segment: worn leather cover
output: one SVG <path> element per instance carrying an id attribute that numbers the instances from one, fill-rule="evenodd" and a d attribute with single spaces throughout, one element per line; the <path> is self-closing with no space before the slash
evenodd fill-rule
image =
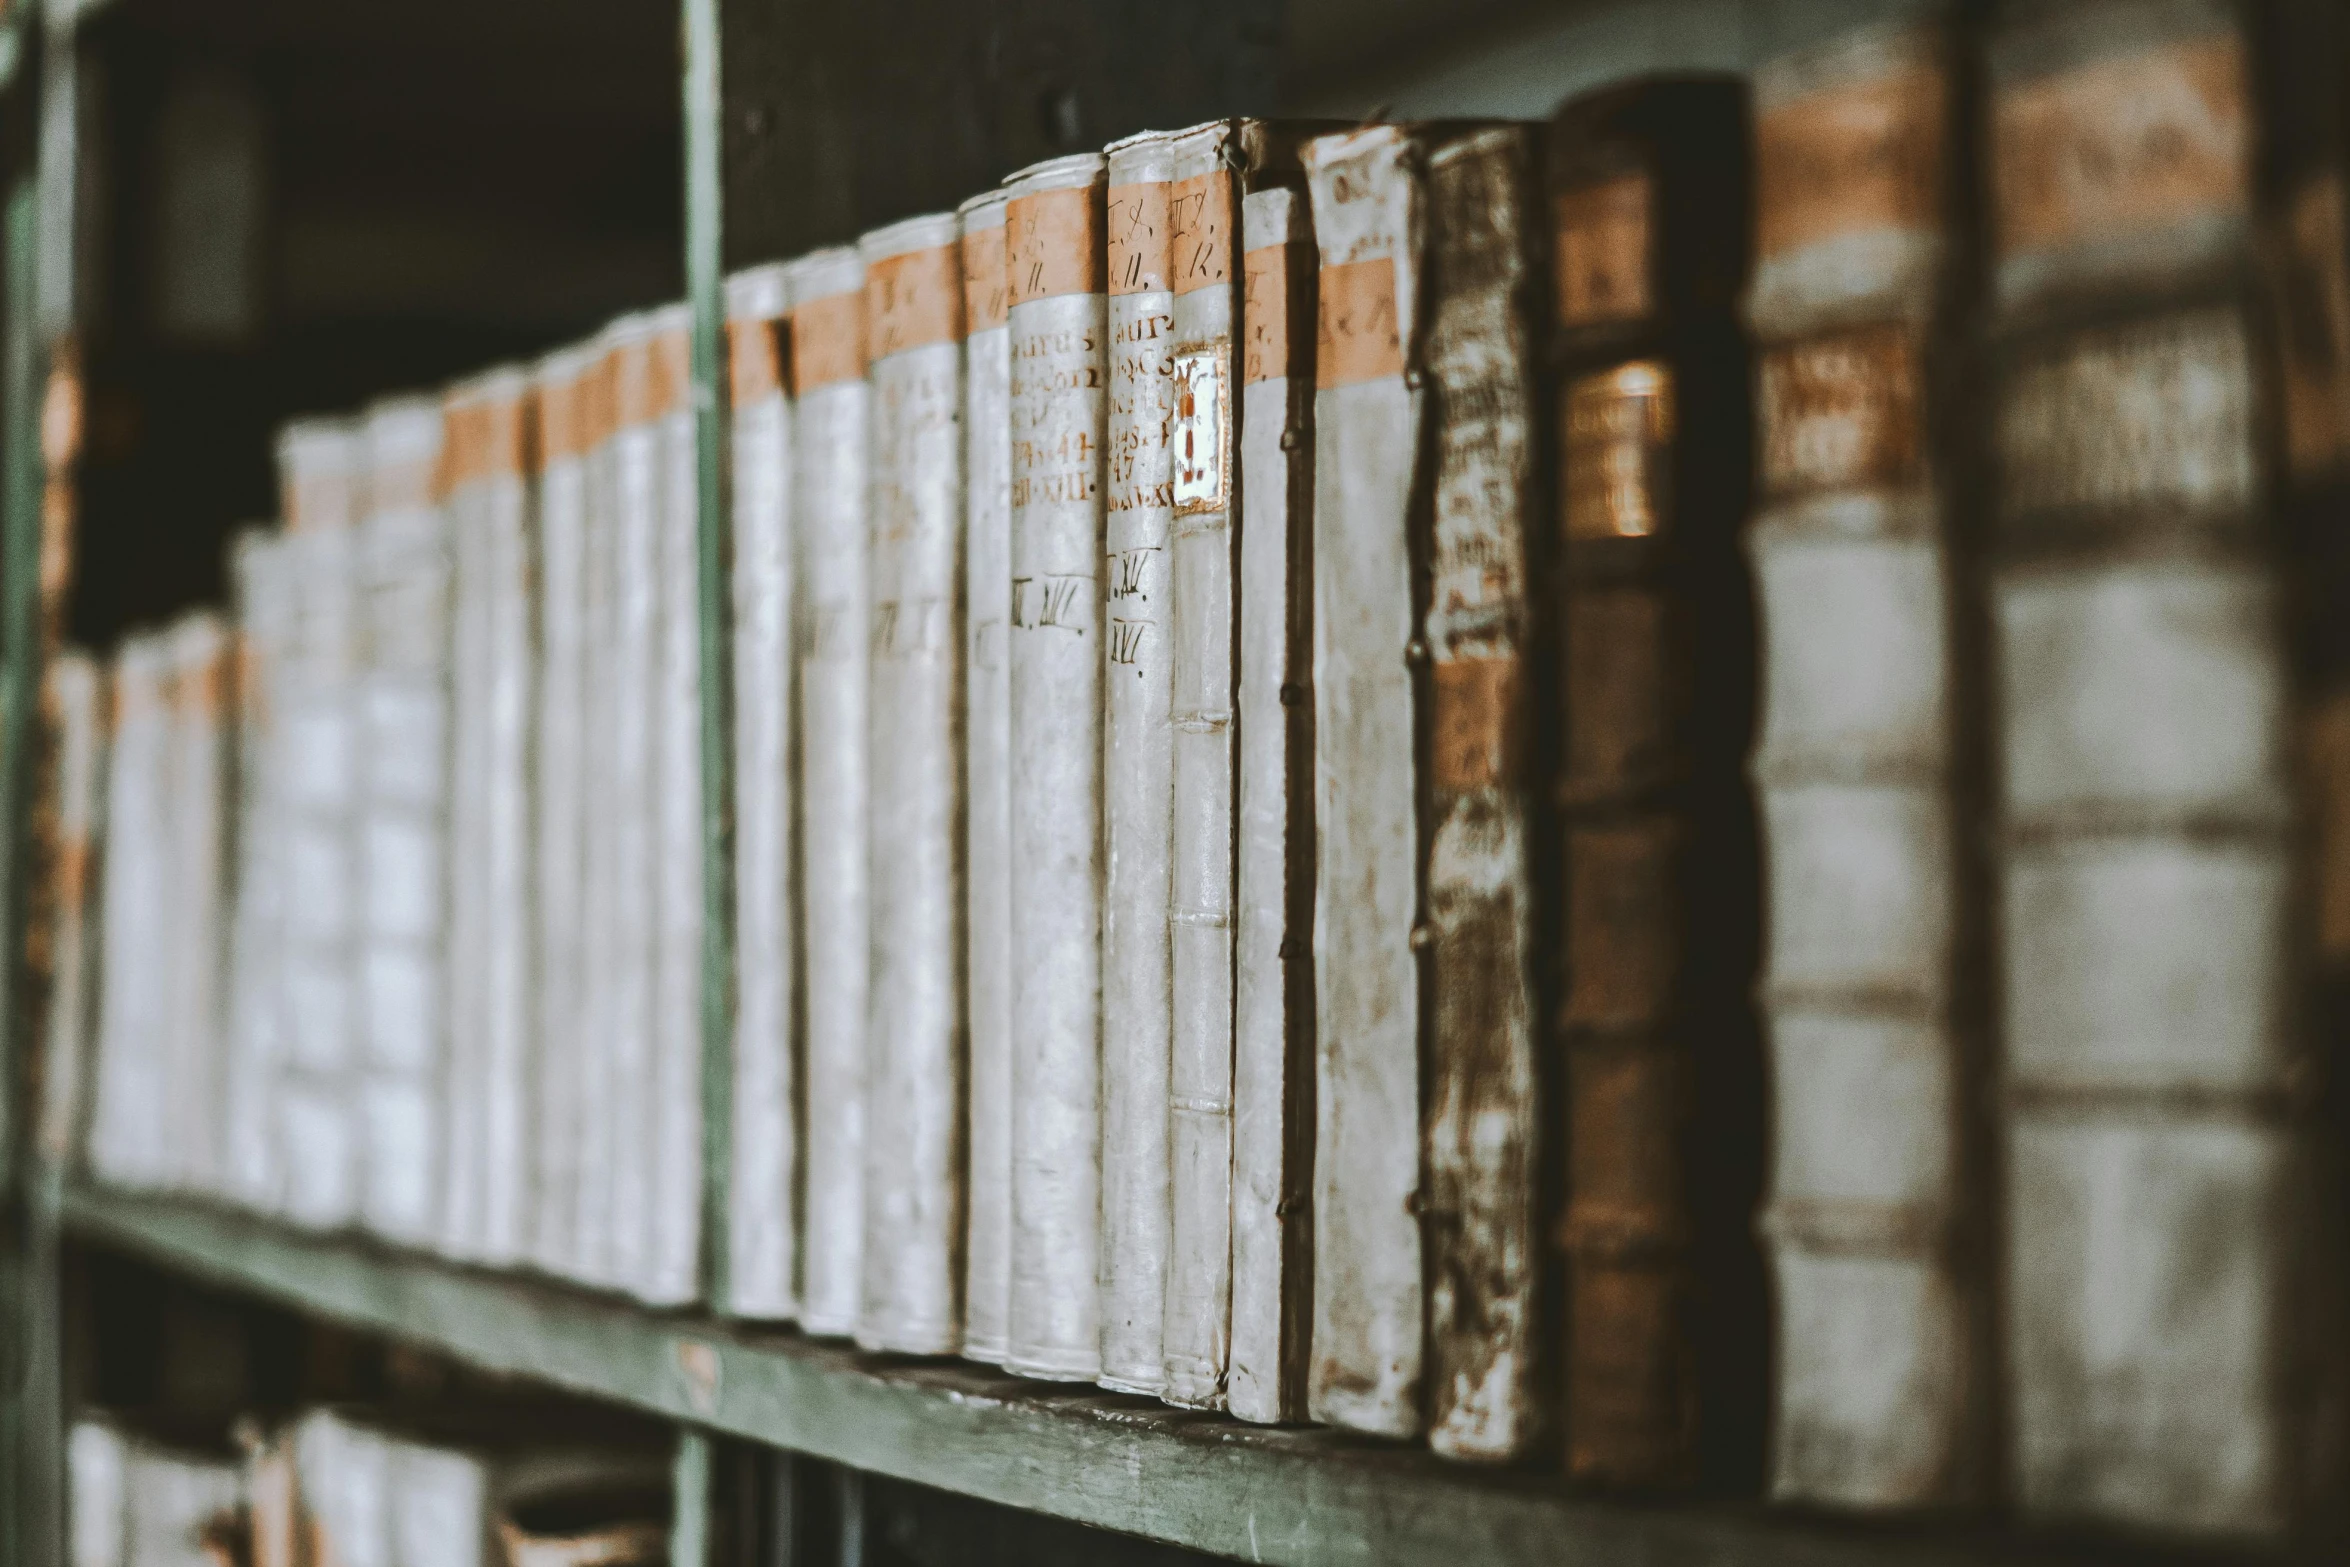
<path id="1" fill-rule="evenodd" d="M 963 282 L 955 214 L 911 218 L 862 238 L 869 347 L 871 702 L 868 736 L 873 973 L 868 1032 L 864 1286 L 857 1338 L 866 1347 L 909 1353 L 950 1354 L 961 1346 L 964 1038 L 962 809 Z"/>
<path id="2" fill-rule="evenodd" d="M 1746 1479 L 1760 1441 L 1763 1305 L 1750 1223 L 1760 1164 L 1759 1052 L 1749 1005 L 1757 921 L 1752 810 L 1741 773 L 1752 720 L 1753 622 L 1734 531 L 1747 502 L 1747 364 L 1732 312 L 1745 275 L 1747 157 L 1745 92 L 1733 80 L 1697 77 L 1639 83 L 1572 102 L 1552 125 L 1547 172 L 1553 201 L 1559 464 L 1554 696 L 1561 719 L 1554 758 L 1565 878 L 1558 927 L 1565 1071 L 1566 1466 L 1575 1478 L 1645 1487 Z"/>
<path id="3" fill-rule="evenodd" d="M 2339 41 L 2311 7 L 2073 4 L 2005 10 L 1988 44 L 1999 505 L 1991 607 L 1999 752 L 2001 1017 L 2005 1063 L 2007 1366 L 2015 1494 L 2026 1513 L 2222 1535 L 2276 1535 L 2340 1496 L 2340 1311 L 2327 1300 L 2338 1259 L 2339 1201 L 2312 1200 L 2329 1178 L 2315 1086 L 2331 1043 L 2304 1024 L 2294 676 L 2277 504 L 2294 472 L 2280 460 L 2312 433 L 2271 418 L 2288 393 L 2271 332 L 2275 252 L 2301 182 L 2338 162 Z"/>
<path id="4" fill-rule="evenodd" d="M 1769 1198 L 1758 1220 L 1773 1261 L 1777 1342 L 1770 1484 L 1785 1499 L 1864 1509 L 1945 1506 L 1976 1500 L 1988 1490 L 1990 1260 L 1984 1237 L 1979 855 L 1981 731 L 1967 681 L 1974 641 L 1962 638 L 1957 550 L 1967 538 L 1967 416 L 1953 323 L 1968 278 L 1958 149 L 1967 79 L 1948 19 L 1928 11 L 1790 40 L 1755 73 L 1758 257 L 1747 310 L 1758 339 L 1759 504 L 1748 533 L 1764 628 L 1761 727 L 1751 768 L 1764 805 L 1769 935 L 1761 994 L 1770 1025 L 1774 1143 Z"/>
<path id="5" fill-rule="evenodd" d="M 1424 363 L 1433 399 L 1423 639 L 1428 669 L 1422 769 L 1429 814 L 1425 877 L 1429 1027 L 1426 1045 L 1422 1230 L 1428 1288 L 1428 1437 L 1433 1450 L 1450 1457 L 1502 1462 L 1522 1455 L 1542 1430 L 1538 1289 L 1545 1250 L 1538 1237 L 1534 848 L 1530 707 L 1533 692 L 1530 555 L 1541 535 L 1536 304 L 1543 237 L 1532 129 L 1496 127 L 1433 141 L 1426 160 L 1429 236 Z"/>

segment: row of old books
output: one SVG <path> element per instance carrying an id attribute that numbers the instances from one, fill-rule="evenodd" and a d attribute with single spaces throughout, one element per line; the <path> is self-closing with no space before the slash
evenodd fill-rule
<path id="1" fill-rule="evenodd" d="M 234 950 L 217 1079 L 158 1044 L 183 1023 L 107 964 L 97 1120 L 116 1058 L 264 1116 L 279 1137 L 253 1201 L 674 1303 L 696 1296 L 706 1223 L 715 1306 L 880 1348 L 1418 1439 L 1452 1458 L 1507 1461 L 1556 1443 L 1576 1478 L 1635 1488 L 1734 1473 L 1767 1433 L 1772 1490 L 1792 1500 L 1871 1509 L 2008 1502 L 2037 1515 L 2277 1533 L 2312 1515 L 2342 1472 L 2338 1021 L 2350 774 L 2334 518 L 2350 491 L 2341 57 L 2329 6 L 2073 0 L 2063 5 L 1759 8 L 1753 76 L 1638 81 L 1567 105 L 1549 126 L 1216 123 L 1023 170 L 956 213 L 729 280 L 731 657 L 700 669 L 683 323 L 635 319 L 528 372 L 460 387 L 414 444 L 303 425 L 287 434 L 287 532 L 246 546 Z M 731 742 L 734 1005 L 723 1214 L 704 1214 L 698 1030 L 706 715 Z M 192 765 L 211 788 L 230 747 L 131 741 L 119 666 L 106 920 L 133 881 L 121 834 L 177 834 L 137 863 L 217 908 L 219 809 L 152 781 Z M 334 1106 L 340 1188 L 303 1169 L 289 1104 Z M 246 565 L 275 551 L 301 588 L 280 647 Z M 236 997 L 283 997 L 248 1044 Z"/>
<path id="2" fill-rule="evenodd" d="M 431 397 L 390 398 L 355 419 L 297 421 L 280 440 L 285 523 L 235 542 L 235 627 L 207 612 L 123 643 L 108 682 L 76 656 L 55 669 L 67 836 L 105 819 L 99 952 L 57 986 L 59 1039 L 74 1039 L 94 985 L 95 1070 L 56 1075 L 58 1125 L 86 1117 L 90 1165 L 117 1185 L 219 1195 L 313 1228 L 353 1227 L 471 1263 L 520 1264 L 671 1305 L 699 1294 L 701 884 L 694 471 L 681 310 L 624 317 L 594 341 L 524 372 L 494 371 Z"/>
<path id="3" fill-rule="evenodd" d="M 477 1408 L 397 1413 L 340 1406 L 320 1408 L 272 1427 L 242 1421 L 235 1441 L 211 1441 L 151 1420 L 86 1413 L 69 1431 L 67 1453 L 69 1567 L 608 1567 L 653 1567 L 668 1560 L 669 1480 L 660 1450 L 584 1440 L 532 1409 Z"/>

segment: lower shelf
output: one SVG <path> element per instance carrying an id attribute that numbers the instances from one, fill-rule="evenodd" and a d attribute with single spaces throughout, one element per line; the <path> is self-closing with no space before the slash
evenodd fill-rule
<path id="1" fill-rule="evenodd" d="M 1477 1472 L 1399 1447 L 1320 1430 L 1259 1428 L 1138 1398 L 1030 1382 L 962 1363 L 872 1356 L 791 1333 L 644 1310 L 613 1299 L 526 1278 L 470 1270 L 348 1237 L 317 1237 L 204 1205 L 81 1188 L 67 1192 L 63 1220 L 73 1234 L 330 1319 L 430 1347 L 485 1370 L 520 1375 L 697 1425 L 909 1481 L 1239 1559 L 1304 1567 L 1508 1564 L 1670 1567 L 1860 1567 L 1881 1563 L 2114 1562 L 2112 1545 L 2029 1542 L 1999 1529 L 1949 1531 L 1811 1520 L 1745 1507 L 1621 1503 L 1574 1494 L 1539 1474 Z"/>

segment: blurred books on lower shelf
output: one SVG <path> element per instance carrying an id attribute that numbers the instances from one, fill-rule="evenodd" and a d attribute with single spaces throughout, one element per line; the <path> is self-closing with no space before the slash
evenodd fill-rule
<path id="1" fill-rule="evenodd" d="M 74 1423 L 67 1444 L 70 1567 L 563 1567 L 656 1567 L 667 1561 L 671 1496 L 666 1454 L 656 1447 L 598 1444 L 537 1407 L 488 1405 L 419 1411 L 328 1407 L 268 1426 L 240 1422 L 239 1443 L 190 1441 L 186 1434 L 157 1435 L 136 1415 L 88 1415 Z"/>
<path id="2" fill-rule="evenodd" d="M 1489 1463 L 1546 1461 L 1589 1485 L 1726 1490 L 1872 1512 L 1981 1506 L 2243 1539 L 2318 1527 L 2340 1489 L 2344 1381 L 2338 1007 L 2314 971 L 2340 952 L 2346 756 L 2335 706 L 2346 341 L 2339 39 L 2318 8 L 2078 1 L 2044 8 L 1758 6 L 1756 73 L 1643 80 L 1571 102 L 1549 126 L 1213 124 L 1024 169 L 999 193 L 729 282 L 729 658 L 703 669 L 698 494 L 682 310 L 638 314 L 540 362 L 283 432 L 284 525 L 238 542 L 235 620 L 204 613 L 58 670 L 60 882 L 50 1124 L 112 1186 L 208 1195 L 319 1227 L 915 1354 L 955 1354 L 1269 1422 L 1312 1418 Z M 702 1039 L 704 877 L 733 826 L 732 1035 Z M 705 1077 L 732 1085 L 726 1124 L 703 1126 Z M 706 813 L 703 767 L 725 760 L 733 795 Z M 713 1135 L 726 1206 L 701 1202 Z"/>

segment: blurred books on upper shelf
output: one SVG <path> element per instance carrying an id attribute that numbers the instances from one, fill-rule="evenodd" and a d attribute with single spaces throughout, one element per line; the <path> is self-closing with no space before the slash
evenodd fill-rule
<path id="1" fill-rule="evenodd" d="M 1271 1421 L 1323 1420 L 1487 1463 L 1544 1461 L 1591 1485 L 1743 1491 L 1858 1511 L 1986 1506 L 2225 1537 L 2314 1529 L 2342 1474 L 2341 938 L 2349 767 L 2337 633 L 2350 324 L 2335 33 L 2323 8 L 2089 0 L 2048 8 L 1759 6 L 1753 74 L 1652 78 L 1581 97 L 1546 125 L 1213 123 L 1036 165 L 962 207 L 729 281 L 729 663 L 703 669 L 697 475 L 681 310 L 635 315 L 538 363 L 283 432 L 284 526 L 238 542 L 235 622 L 204 614 L 59 670 L 61 886 L 50 1122 L 111 1185 L 202 1194 L 487 1265 Z M 705 761 L 732 769 L 732 1035 L 703 1041 Z M 732 1085 L 724 1125 L 702 1126 L 708 1072 Z M 733 728 L 702 748 L 723 673 Z"/>

